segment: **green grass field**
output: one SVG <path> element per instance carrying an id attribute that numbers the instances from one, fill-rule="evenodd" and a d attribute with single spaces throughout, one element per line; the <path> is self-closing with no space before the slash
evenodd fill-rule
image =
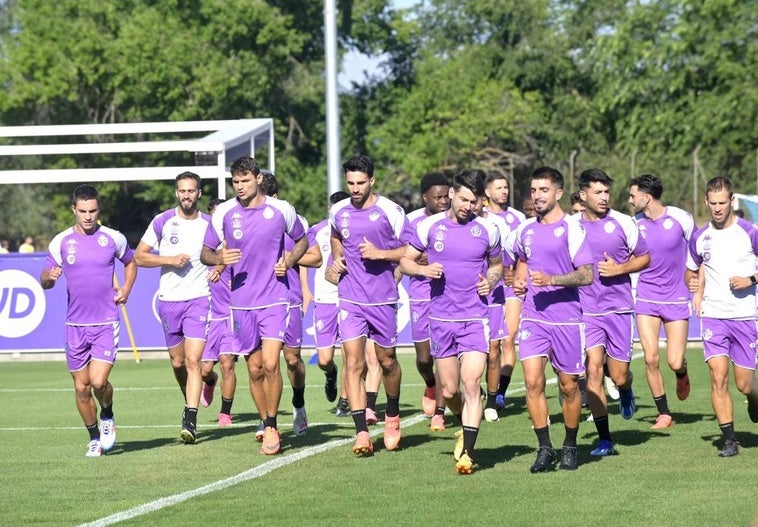
<path id="1" fill-rule="evenodd" d="M 220 401 L 218 391 L 212 407 L 200 410 L 198 443 L 184 446 L 178 438 L 182 402 L 167 360 L 146 360 L 137 364 L 124 352 L 113 372 L 118 441 L 111 454 L 95 459 L 84 458 L 87 436 L 75 407 L 72 384 L 63 362 L 0 363 L 0 522 L 3 526 L 96 524 L 151 525 L 463 525 L 710 526 L 714 525 L 745 526 L 757 523 L 758 426 L 749 421 L 743 396 L 734 396 L 736 430 L 742 447 L 738 457 L 723 459 L 716 455 L 721 440 L 710 404 L 708 375 L 698 348 L 688 351 L 693 392 L 685 403 L 675 399 L 673 374 L 667 372 L 666 379 L 675 426 L 662 432 L 649 429 L 656 415 L 640 359 L 633 361 L 638 412 L 630 422 L 620 418 L 617 402 L 611 403 L 611 427 L 619 455 L 595 460 L 588 455 L 597 437 L 593 423 L 581 422 L 579 434 L 580 467 L 577 472 L 528 473 L 536 453 L 536 440 L 526 411 L 519 365 L 511 387 L 506 414 L 498 423 L 482 423 L 476 453 L 477 471 L 471 476 L 456 475 L 452 455 L 454 426 L 449 415 L 447 432 L 432 433 L 420 412 L 422 385 L 411 355 L 401 355 L 404 377 L 402 396 L 403 439 L 399 451 L 387 452 L 381 446 L 381 425 L 374 427 L 377 450 L 373 457 L 358 459 L 352 455 L 352 420 L 335 417 L 323 394 L 323 374 L 314 366 L 308 366 L 307 408 L 311 425 L 306 436 L 297 438 L 291 434 L 291 391 L 286 385 L 280 418 L 284 451 L 275 458 L 262 456 L 252 434 L 258 419 L 248 392 L 244 366 L 238 364 L 239 385 L 234 409 L 235 425 L 224 429 L 215 427 Z M 564 439 L 555 384 L 549 384 L 553 444 L 559 448 Z"/>

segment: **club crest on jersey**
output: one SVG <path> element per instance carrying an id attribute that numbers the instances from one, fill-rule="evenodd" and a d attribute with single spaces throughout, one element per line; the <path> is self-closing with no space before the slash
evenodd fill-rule
<path id="1" fill-rule="evenodd" d="M 70 255 L 76 254 L 77 248 L 77 241 L 74 239 L 68 239 L 66 243 L 66 253 Z"/>
<path id="2" fill-rule="evenodd" d="M 616 226 L 615 223 L 611 222 L 606 222 L 603 227 L 606 234 L 610 234 L 614 232 L 616 230 Z"/>
<path id="3" fill-rule="evenodd" d="M 232 218 L 231 225 L 233 229 L 240 229 L 242 224 L 241 219 L 241 215 L 238 213 L 233 213 Z"/>
<path id="4" fill-rule="evenodd" d="M 237 240 L 241 239 L 243 235 L 242 231 L 239 229 L 235 229 L 232 234 L 233 237 Z"/>
<path id="5" fill-rule="evenodd" d="M 553 233 L 556 238 L 560 238 L 564 234 L 565 230 L 564 226 L 558 226 L 553 232 Z"/>
<path id="6" fill-rule="evenodd" d="M 711 329 L 710 328 L 706 328 L 708 329 L 703 330 L 702 335 L 703 340 L 709 340 L 713 337 L 713 333 Z"/>
<path id="7" fill-rule="evenodd" d="M 263 212 L 262 214 L 264 218 L 264 219 L 269 220 L 273 218 L 274 216 L 274 212 L 272 208 L 270 207 L 266 207 Z"/>
<path id="8" fill-rule="evenodd" d="M 98 244 L 102 247 L 106 247 L 108 244 L 108 240 L 107 236 L 103 235 L 99 235 L 97 240 Z"/>
<path id="9" fill-rule="evenodd" d="M 372 223 L 373 222 L 377 221 L 380 217 L 380 213 L 377 211 L 372 211 L 369 215 L 369 219 Z"/>
<path id="10" fill-rule="evenodd" d="M 439 241 L 444 241 L 446 238 L 446 234 L 445 230 L 439 229 L 434 234 L 434 240 Z"/>
<path id="11" fill-rule="evenodd" d="M 340 216 L 340 226 L 344 228 L 345 228 L 349 227 L 350 221 L 350 216 L 348 212 L 343 212 Z"/>
<path id="12" fill-rule="evenodd" d="M 670 218 L 666 218 L 663 223 L 662 225 L 665 230 L 670 230 L 674 225 L 674 221 Z"/>
<path id="13" fill-rule="evenodd" d="M 476 225 L 473 225 L 470 231 L 472 235 L 472 236 L 477 237 L 481 236 L 482 232 L 482 230 L 480 226 Z"/>
<path id="14" fill-rule="evenodd" d="M 318 319 L 315 324 L 315 326 L 316 330 L 321 331 L 324 329 L 324 322 L 322 319 Z"/>
<path id="15" fill-rule="evenodd" d="M 527 340 L 530 336 L 531 334 L 529 330 L 521 330 L 523 331 L 519 332 L 519 339 L 522 340 Z"/>

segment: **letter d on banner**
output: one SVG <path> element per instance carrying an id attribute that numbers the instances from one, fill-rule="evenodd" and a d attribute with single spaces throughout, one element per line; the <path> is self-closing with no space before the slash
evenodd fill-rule
<path id="1" fill-rule="evenodd" d="M 16 270 L 0 271 L 0 336 L 8 338 L 15 338 L 22 337 L 31 333 L 38 327 L 44 316 L 46 308 L 46 301 L 44 291 L 36 278 L 22 271 Z"/>

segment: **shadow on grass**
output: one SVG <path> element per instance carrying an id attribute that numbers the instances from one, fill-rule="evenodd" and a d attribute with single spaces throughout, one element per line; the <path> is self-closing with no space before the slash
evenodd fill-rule
<path id="1" fill-rule="evenodd" d="M 495 448 L 489 448 L 475 449 L 474 455 L 474 459 L 479 470 L 491 469 L 500 464 L 505 463 L 521 456 L 534 454 L 536 456 L 536 450 L 535 446 L 523 445 L 515 445 L 510 444 Z M 452 449 L 444 453 L 452 458 L 453 453 Z"/>
<path id="2" fill-rule="evenodd" d="M 736 429 L 735 433 L 738 444 L 742 448 L 754 448 L 758 447 L 758 434 L 750 432 L 743 432 Z M 701 435 L 703 440 L 710 443 L 719 450 L 723 447 L 724 441 L 723 435 L 719 434 Z"/>

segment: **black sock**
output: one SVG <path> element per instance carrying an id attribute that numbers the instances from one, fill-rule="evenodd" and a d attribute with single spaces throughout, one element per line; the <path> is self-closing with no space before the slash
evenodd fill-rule
<path id="1" fill-rule="evenodd" d="M 208 381 L 204 381 L 206 385 L 211 386 L 215 386 L 217 379 L 217 377 L 212 374 L 211 374 L 209 379 Z"/>
<path id="2" fill-rule="evenodd" d="M 511 375 L 501 375 L 500 377 L 499 384 L 497 392 L 500 395 L 505 395 L 511 380 Z"/>
<path id="3" fill-rule="evenodd" d="M 435 409 L 435 415 L 444 415 L 445 413 L 445 408 L 444 406 L 440 407 L 441 406 L 436 406 Z"/>
<path id="4" fill-rule="evenodd" d="M 609 429 L 609 419 L 607 414 L 599 417 L 594 416 L 594 422 L 600 439 L 612 441 L 611 436 Z"/>
<path id="5" fill-rule="evenodd" d="M 568 447 L 577 447 L 577 439 L 578 427 L 572 428 L 565 426 L 565 437 L 564 441 L 563 446 Z"/>
<path id="6" fill-rule="evenodd" d="M 735 434 L 734 429 L 733 422 L 723 424 L 719 425 L 723 436 L 725 440 L 730 440 L 735 441 Z"/>
<path id="7" fill-rule="evenodd" d="M 489 392 L 488 390 L 487 394 L 487 398 L 485 406 L 487 408 L 495 408 L 496 404 L 495 399 L 496 401 L 497 392 Z"/>
<path id="8" fill-rule="evenodd" d="M 231 399 L 227 399 L 222 397 L 222 401 L 220 413 L 231 415 L 231 410 L 233 402 L 233 398 Z"/>
<path id="9" fill-rule="evenodd" d="M 186 418 L 188 422 L 192 424 L 196 424 L 198 409 L 196 408 L 187 407 L 186 410 Z"/>
<path id="10" fill-rule="evenodd" d="M 113 419 L 113 415 L 112 403 L 111 406 L 107 407 L 103 406 L 101 407 L 100 418 L 101 420 L 108 419 Z"/>
<path id="11" fill-rule="evenodd" d="M 338 372 L 337 366 L 333 364 L 333 367 L 331 371 L 328 371 L 324 372 L 325 375 L 327 379 L 331 380 L 335 380 L 337 376 Z"/>
<path id="12" fill-rule="evenodd" d="M 534 431 L 537 436 L 539 445 L 541 447 L 548 447 L 552 448 L 552 444 L 550 439 L 549 430 L 548 426 L 541 428 L 535 428 Z"/>
<path id="13" fill-rule="evenodd" d="M 266 418 L 263 420 L 264 424 L 264 426 L 268 427 L 277 428 L 277 416 L 276 414 L 272 416 L 271 416 L 267 414 Z"/>
<path id="14" fill-rule="evenodd" d="M 387 401 L 385 411 L 386 417 L 395 417 L 399 415 L 399 395 L 393 396 L 387 395 Z"/>
<path id="15" fill-rule="evenodd" d="M 292 403 L 295 408 L 303 408 L 305 404 L 304 398 L 305 386 L 300 387 L 293 387 L 293 392 Z"/>
<path id="16" fill-rule="evenodd" d="M 667 402 L 667 397 L 665 393 L 659 397 L 654 397 L 654 400 L 658 413 L 662 415 L 670 415 L 670 411 Z"/>
<path id="17" fill-rule="evenodd" d="M 436 386 L 436 381 L 433 375 L 430 379 L 424 379 L 425 384 L 427 388 L 431 388 Z"/>
<path id="18" fill-rule="evenodd" d="M 376 402 L 378 394 L 377 392 L 366 392 L 366 407 L 371 409 L 375 411 L 376 409 Z"/>
<path id="19" fill-rule="evenodd" d="M 100 436 L 100 432 L 97 423 L 96 423 L 92 425 L 85 425 L 90 437 L 90 440 L 99 440 Z"/>
<path id="20" fill-rule="evenodd" d="M 352 417 L 355 425 L 356 433 L 363 432 L 368 432 L 368 426 L 366 422 L 365 409 L 360 409 L 351 412 Z"/>
<path id="21" fill-rule="evenodd" d="M 459 420 L 457 421 L 461 423 L 462 426 L 462 413 L 457 413 L 459 414 L 454 414 L 454 416 Z"/>
<path id="22" fill-rule="evenodd" d="M 604 376 L 607 377 L 611 377 L 610 373 L 609 372 L 608 364 L 604 362 L 603 366 Z"/>
<path id="23" fill-rule="evenodd" d="M 463 449 L 471 456 L 473 452 L 474 447 L 478 434 L 479 428 L 468 426 L 463 426 Z"/>
<path id="24" fill-rule="evenodd" d="M 685 364 L 682 372 L 675 372 L 676 379 L 677 378 L 683 378 L 687 376 L 688 374 L 687 368 Z"/>

